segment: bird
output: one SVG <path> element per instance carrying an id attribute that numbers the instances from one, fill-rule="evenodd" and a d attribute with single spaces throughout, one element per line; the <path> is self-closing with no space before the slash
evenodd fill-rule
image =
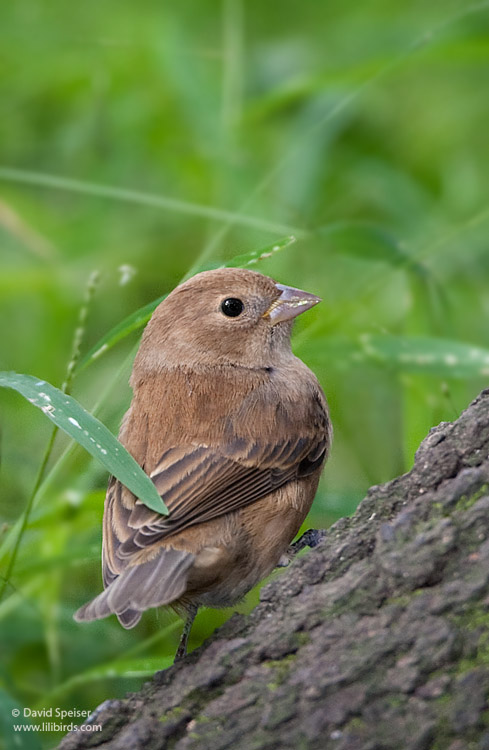
<path id="1" fill-rule="evenodd" d="M 316 295 L 285 285 L 250 269 L 223 268 L 199 273 L 179 285 L 157 306 L 143 334 L 130 379 L 133 398 L 120 426 L 119 440 L 152 480 L 169 511 L 167 517 L 148 508 L 116 478 L 110 478 L 104 505 L 102 555 L 103 591 L 75 612 L 74 619 L 79 622 L 104 618 L 115 613 L 123 628 L 134 628 L 146 609 L 168 605 L 185 621 L 175 661 L 186 656 L 188 637 L 199 607 L 230 607 L 242 600 L 248 591 L 277 567 L 285 566 L 300 549 L 320 543 L 322 532 L 311 529 L 292 545 L 311 507 L 332 440 L 332 428 L 326 398 L 314 373 L 291 351 L 291 331 L 295 318 L 321 301 Z"/>

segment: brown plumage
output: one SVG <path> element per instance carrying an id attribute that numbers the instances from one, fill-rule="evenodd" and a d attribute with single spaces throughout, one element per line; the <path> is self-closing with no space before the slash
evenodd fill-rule
<path id="1" fill-rule="evenodd" d="M 272 279 L 247 270 L 223 269 L 201 273 L 179 286 L 158 306 L 145 330 L 132 372 L 133 401 L 123 420 L 119 438 L 153 480 L 170 512 L 164 517 L 150 510 L 114 478 L 110 482 L 106 497 L 103 530 L 103 578 L 105 590 L 75 614 L 77 621 L 97 619 L 115 613 L 124 627 L 133 627 L 147 608 L 168 604 L 188 619 L 177 656 L 183 656 L 191 623 L 199 606 L 227 607 L 238 601 L 277 565 L 286 563 L 293 550 L 289 546 L 310 509 L 330 444 L 331 429 L 326 402 L 317 378 L 290 350 L 290 334 L 294 317 L 321 301 L 313 295 L 275 283 Z M 309 536 L 306 541 L 312 546 L 316 538 Z"/>

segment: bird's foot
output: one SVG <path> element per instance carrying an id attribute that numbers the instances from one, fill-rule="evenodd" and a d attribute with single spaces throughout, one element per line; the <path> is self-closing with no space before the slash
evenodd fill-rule
<path id="1" fill-rule="evenodd" d="M 293 550 L 293 555 L 297 554 L 301 550 L 307 546 L 313 548 L 319 545 L 326 535 L 326 530 L 322 529 L 309 529 L 295 542 L 291 545 L 289 549 Z"/>
<path id="2" fill-rule="evenodd" d="M 289 546 L 288 550 L 281 556 L 276 567 L 287 567 L 291 561 L 300 551 L 306 547 L 312 548 L 318 546 L 325 536 L 326 534 L 326 530 L 309 529 L 295 542 Z"/>

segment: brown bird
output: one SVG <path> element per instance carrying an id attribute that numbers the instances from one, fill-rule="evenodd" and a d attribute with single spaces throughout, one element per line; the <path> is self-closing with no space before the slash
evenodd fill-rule
<path id="1" fill-rule="evenodd" d="M 144 332 L 130 381 L 134 393 L 132 403 L 122 422 L 119 439 L 150 476 L 169 510 L 169 517 L 151 511 L 114 477 L 109 483 L 104 510 L 102 565 L 105 590 L 75 613 L 76 621 L 99 619 L 114 613 L 125 628 L 136 626 L 146 608 L 169 605 L 186 620 L 176 659 L 184 657 L 191 625 L 200 606 L 227 607 L 237 602 L 277 565 L 286 565 L 298 548 L 317 545 L 321 534 L 311 530 L 289 547 L 311 507 L 332 435 L 326 401 L 315 375 L 291 352 L 290 337 L 293 319 L 321 301 L 315 295 L 276 283 L 268 277 L 248 270 L 222 269 L 198 274 L 175 289 L 156 309 Z"/>

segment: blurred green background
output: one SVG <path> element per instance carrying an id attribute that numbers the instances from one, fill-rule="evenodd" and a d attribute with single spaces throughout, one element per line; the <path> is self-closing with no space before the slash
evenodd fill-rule
<path id="1" fill-rule="evenodd" d="M 370 0 L 353 4 L 335 0 L 270 3 L 236 0 L 163 3 L 157 0 L 68 3 L 57 0 L 18 0 L 0 5 L 0 369 L 35 374 L 58 386 L 64 381 L 90 273 L 101 273 L 84 326 L 82 355 L 125 317 L 168 291 L 195 269 L 267 246 L 292 233 L 298 242 L 254 267 L 284 283 L 319 293 L 324 302 L 297 321 L 294 351 L 315 369 L 329 398 L 335 430 L 334 447 L 308 525 L 323 526 L 353 511 L 368 488 L 410 469 L 416 447 L 432 425 L 455 417 L 489 380 L 489 136 L 489 3 Z M 101 518 L 107 472 L 66 438 L 58 435 L 42 487 L 21 539 L 17 560 L 0 604 L 0 715 L 7 748 L 13 741 L 11 707 L 87 709 L 139 686 L 146 676 L 171 663 L 181 623 L 163 612 L 148 612 L 135 630 L 125 632 L 114 619 L 88 625 L 75 625 L 71 613 L 100 589 Z M 51 426 L 42 414 L 12 391 L 0 393 L 1 426 L 0 570 L 4 578 L 21 519 L 49 440 Z M 135 331 L 75 376 L 71 393 L 115 432 L 131 397 L 127 381 L 139 332 Z M 199 645 L 231 612 L 204 611 L 195 622 L 190 647 Z M 17 734 L 18 747 L 54 747 L 58 734 Z M 239 609 L 246 612 L 259 598 L 254 591 Z"/>

